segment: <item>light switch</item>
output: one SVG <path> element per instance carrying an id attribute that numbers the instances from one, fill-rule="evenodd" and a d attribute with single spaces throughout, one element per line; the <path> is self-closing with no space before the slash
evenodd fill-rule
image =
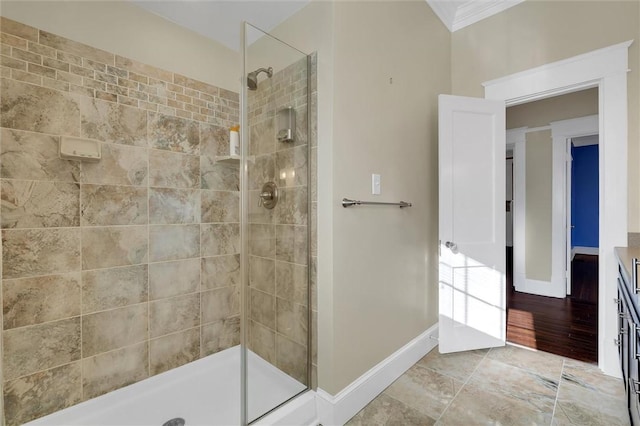
<path id="1" fill-rule="evenodd" d="M 372 194 L 375 195 L 380 195 L 381 193 L 381 176 L 378 174 L 372 174 Z"/>

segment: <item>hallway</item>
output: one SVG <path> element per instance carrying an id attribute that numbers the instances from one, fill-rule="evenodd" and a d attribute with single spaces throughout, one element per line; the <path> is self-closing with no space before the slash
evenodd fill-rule
<path id="1" fill-rule="evenodd" d="M 598 304 L 598 256 L 576 255 L 572 263 L 572 295 L 562 299 L 520 293 L 513 290 L 511 272 L 507 265 L 507 286 L 509 291 L 507 295 L 507 341 L 527 347 L 586 362 L 596 363 L 598 354 Z M 508 250 L 507 264 L 510 265 Z"/>
<path id="2" fill-rule="evenodd" d="M 526 425 L 564 425 L 601 426 L 629 425 L 623 384 L 621 380 L 605 376 L 593 365 L 542 352 L 538 352 L 507 345 L 506 347 L 442 355 L 435 348 L 405 373 L 346 424 L 350 426 L 407 425 L 503 425 L 507 426 Z"/>

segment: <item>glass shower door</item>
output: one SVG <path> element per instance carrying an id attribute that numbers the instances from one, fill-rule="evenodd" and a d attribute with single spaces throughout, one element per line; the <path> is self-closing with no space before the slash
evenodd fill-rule
<path id="1" fill-rule="evenodd" d="M 242 292 L 243 314 L 242 322 L 243 366 L 243 417 L 249 424 L 310 387 L 310 365 L 309 240 L 309 200 L 308 87 L 308 56 L 253 26 L 245 23 L 243 49 L 244 83 L 242 93 L 242 166 L 241 181 L 242 191 L 243 285 Z"/>

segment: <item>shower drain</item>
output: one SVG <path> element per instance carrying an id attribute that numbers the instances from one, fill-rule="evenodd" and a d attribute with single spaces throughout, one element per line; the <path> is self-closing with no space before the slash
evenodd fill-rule
<path id="1" fill-rule="evenodd" d="M 176 418 L 169 420 L 162 425 L 164 426 L 184 426 L 185 424 L 185 420 L 182 418 Z"/>

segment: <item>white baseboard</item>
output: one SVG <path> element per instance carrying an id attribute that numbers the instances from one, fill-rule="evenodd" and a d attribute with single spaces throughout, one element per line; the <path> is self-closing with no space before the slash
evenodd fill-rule
<path id="1" fill-rule="evenodd" d="M 571 256 L 572 260 L 576 254 L 597 255 L 599 255 L 599 248 L 597 247 L 590 247 L 576 246 L 572 248 L 571 252 Z"/>
<path id="2" fill-rule="evenodd" d="M 272 413 L 259 420 L 255 425 L 268 426 L 266 425 L 291 426 L 315 426 L 319 424 L 316 399 L 317 397 L 316 392 L 309 390 L 294 399 Z"/>
<path id="3" fill-rule="evenodd" d="M 349 420 L 406 371 L 437 345 L 438 323 L 430 328 L 375 366 L 334 396 L 318 388 L 317 393 L 318 412 L 320 423 L 324 426 L 335 426 L 342 425 Z"/>

